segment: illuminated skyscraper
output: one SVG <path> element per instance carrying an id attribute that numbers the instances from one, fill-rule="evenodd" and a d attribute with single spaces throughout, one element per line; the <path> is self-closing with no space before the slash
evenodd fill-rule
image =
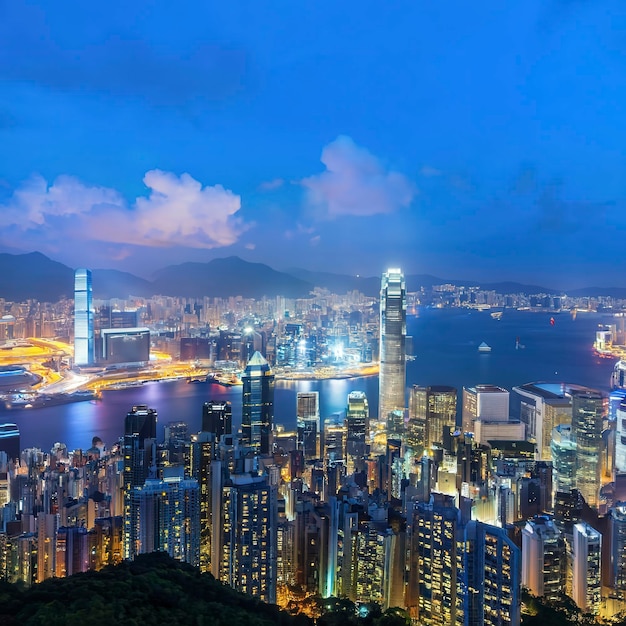
<path id="1" fill-rule="evenodd" d="M 75 274 L 74 303 L 74 363 L 77 365 L 89 365 L 94 363 L 94 315 L 92 301 L 92 278 L 91 271 L 86 269 L 76 269 Z"/>
<path id="2" fill-rule="evenodd" d="M 599 491 L 601 483 L 602 434 L 603 420 L 606 415 L 606 408 L 607 402 L 601 393 L 590 390 L 572 390 L 572 439 L 576 444 L 577 448 L 576 463 L 576 486 L 589 506 L 597 508 L 599 499 Z"/>
<path id="3" fill-rule="evenodd" d="M 537 516 L 533 519 L 528 521 L 522 531 L 522 584 L 534 595 L 542 597 L 547 600 L 558 601 L 563 590 L 561 574 L 564 556 L 564 549 L 560 532 L 552 520 L 546 516 Z"/>
<path id="4" fill-rule="evenodd" d="M 421 453 L 423 449 L 430 450 L 435 444 L 442 446 L 444 428 L 448 428 L 450 433 L 455 432 L 457 396 L 457 391 L 454 387 L 440 386 L 422 387 L 414 385 L 410 391 L 409 406 L 409 417 L 407 437 L 407 444 L 415 451 Z"/>
<path id="5" fill-rule="evenodd" d="M 601 569 L 602 535 L 586 523 L 582 522 L 574 525 L 573 530 L 573 560 L 572 597 L 583 613 L 598 614 L 601 606 Z"/>
<path id="6" fill-rule="evenodd" d="M 271 435 L 273 422 L 274 376 L 268 363 L 259 352 L 255 352 L 248 363 L 242 376 L 243 390 L 242 415 L 242 439 L 243 445 L 252 447 L 261 455 L 271 454 Z"/>
<path id="7" fill-rule="evenodd" d="M 347 470 L 349 474 L 357 470 L 364 469 L 364 460 L 367 454 L 367 443 L 369 436 L 369 410 L 367 398 L 365 393 L 360 391 L 353 391 L 348 394 L 348 402 L 346 412 L 346 427 L 347 431 L 346 450 Z"/>
<path id="8" fill-rule="evenodd" d="M 242 592 L 247 593 L 269 603 L 276 603 L 277 565 L 277 495 L 276 487 L 268 483 L 267 477 L 247 475 L 232 475 L 222 490 L 222 503 L 219 524 L 215 537 L 219 544 L 220 552 L 219 580 Z"/>
<path id="9" fill-rule="evenodd" d="M 123 480 L 124 504 L 124 558 L 132 559 L 141 551 L 139 509 L 139 501 L 134 496 L 134 490 L 143 486 L 150 473 L 150 468 L 155 465 L 156 457 L 156 434 L 157 412 L 144 405 L 134 406 L 125 419 Z"/>
<path id="10" fill-rule="evenodd" d="M 319 392 L 316 391 L 312 392 L 298 392 L 296 400 L 297 404 L 296 408 L 297 420 L 298 448 L 302 450 L 305 459 L 315 459 L 320 457 L 319 437 L 320 433 Z"/>
<path id="11" fill-rule="evenodd" d="M 395 410 L 404 411 L 405 405 L 406 357 L 406 291 L 404 275 L 400 269 L 389 269 L 382 278 L 380 301 L 380 362 L 379 385 L 379 418 L 381 422 L 387 423 L 390 413 Z"/>

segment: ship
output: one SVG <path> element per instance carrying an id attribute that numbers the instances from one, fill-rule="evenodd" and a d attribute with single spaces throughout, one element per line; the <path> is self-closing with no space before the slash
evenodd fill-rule
<path id="1" fill-rule="evenodd" d="M 482 342 L 478 347 L 478 351 L 482 353 L 487 353 L 491 352 L 492 348 L 487 344 L 484 342 Z"/>
<path id="2" fill-rule="evenodd" d="M 504 311 L 497 311 L 491 313 L 491 317 L 494 319 L 499 320 L 502 318 L 503 312 Z"/>

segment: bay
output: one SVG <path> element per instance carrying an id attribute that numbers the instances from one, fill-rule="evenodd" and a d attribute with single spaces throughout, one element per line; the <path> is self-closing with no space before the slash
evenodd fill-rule
<path id="1" fill-rule="evenodd" d="M 460 391 L 462 387 L 485 383 L 507 388 L 533 381 L 576 383 L 607 391 L 615 360 L 599 358 L 591 349 L 598 324 L 608 322 L 607 317 L 594 313 L 580 313 L 575 320 L 569 315 L 506 310 L 500 320 L 493 319 L 488 312 L 460 309 L 423 309 L 407 320 L 407 331 L 413 338 L 415 359 L 407 363 L 407 385 L 452 385 Z M 203 403 L 210 400 L 227 400 L 232 403 L 234 427 L 241 422 L 241 386 L 229 387 L 206 383 L 189 384 L 185 381 L 147 383 L 138 387 L 103 392 L 101 400 L 68 404 L 29 410 L 14 410 L 0 415 L 0 421 L 15 422 L 21 431 L 21 448 L 38 447 L 48 451 L 55 442 L 63 442 L 71 449 L 91 447 L 92 436 L 99 436 L 108 447 L 123 434 L 124 417 L 133 405 L 145 404 L 157 410 L 159 417 L 159 438 L 163 436 L 163 426 L 169 421 L 186 421 L 191 433 L 200 430 Z M 319 391 L 321 418 L 328 418 L 344 411 L 348 393 L 354 390 L 366 392 L 372 416 L 377 414 L 378 378 L 374 377 L 312 381 L 277 381 L 275 393 L 275 423 L 292 429 L 295 425 L 296 395 L 298 391 Z M 490 353 L 478 353 L 478 346 L 483 341 L 493 348 Z M 516 349 L 516 338 L 522 347 Z"/>

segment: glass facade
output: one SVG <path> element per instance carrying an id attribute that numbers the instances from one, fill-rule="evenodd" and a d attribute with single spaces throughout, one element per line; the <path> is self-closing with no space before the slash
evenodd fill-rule
<path id="1" fill-rule="evenodd" d="M 380 363 L 379 386 L 379 420 L 386 423 L 390 413 L 395 410 L 405 411 L 406 353 L 406 289 L 404 275 L 400 269 L 389 269 L 382 277 L 380 304 Z"/>
<path id="2" fill-rule="evenodd" d="M 92 298 L 92 276 L 90 270 L 84 269 L 76 269 L 75 274 L 74 303 L 74 363 L 77 365 L 89 365 L 94 363 L 94 316 Z"/>
<path id="3" fill-rule="evenodd" d="M 259 352 L 255 352 L 248 363 L 242 376 L 243 391 L 242 414 L 242 440 L 244 445 L 252 447 L 263 456 L 271 453 L 271 434 L 273 422 L 274 378 L 268 363 Z"/>

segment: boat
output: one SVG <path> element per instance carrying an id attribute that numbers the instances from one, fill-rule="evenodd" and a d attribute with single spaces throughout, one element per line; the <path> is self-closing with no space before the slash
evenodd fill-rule
<path id="1" fill-rule="evenodd" d="M 478 351 L 482 353 L 486 353 L 491 352 L 492 348 L 487 344 L 484 342 L 483 342 L 479 345 L 478 350 Z"/>
<path id="2" fill-rule="evenodd" d="M 497 311 L 491 313 L 491 317 L 494 319 L 499 320 L 502 318 L 503 312 L 504 311 Z"/>

